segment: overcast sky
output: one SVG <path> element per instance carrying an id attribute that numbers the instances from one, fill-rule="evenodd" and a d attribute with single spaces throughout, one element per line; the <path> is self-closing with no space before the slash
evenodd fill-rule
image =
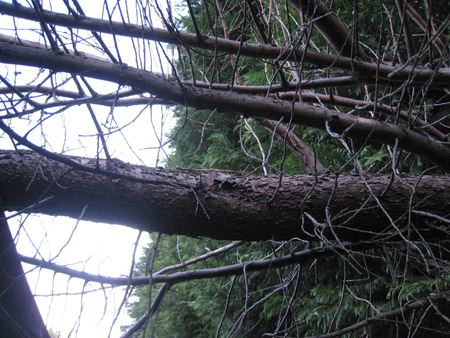
<path id="1" fill-rule="evenodd" d="M 12 233 L 16 238 L 18 253 L 44 259 L 76 269 L 106 276 L 127 276 L 130 270 L 133 252 L 138 236 L 138 231 L 124 226 L 94 223 L 61 217 L 54 217 L 39 215 L 22 215 L 8 220 Z M 123 298 L 123 287 L 112 291 L 107 284 L 104 289 L 96 283 L 85 284 L 82 280 L 73 279 L 25 264 L 24 269 L 44 320 L 53 331 L 61 333 L 61 337 L 67 337 L 71 332 L 80 337 L 106 337 Z M 112 156 L 124 161 L 151 166 L 162 165 L 157 160 L 158 137 L 169 131 L 172 124 L 170 111 L 154 107 L 117 108 L 112 116 L 109 108 L 93 106 L 99 122 L 115 131 L 105 137 Z M 29 139 L 36 144 L 45 146 L 48 150 L 73 155 L 93 157 L 97 154 L 98 143 L 97 132 L 86 108 L 75 106 L 46 120 L 42 128 L 37 128 L 29 135 Z M 20 27 L 19 36 L 23 39 L 38 42 L 44 41 L 39 34 L 39 26 L 25 20 L 18 20 L 14 23 L 10 17 L 2 16 L 0 23 L 0 34 L 14 36 L 14 27 Z M 23 84 L 47 76 L 48 72 L 39 73 L 36 69 L 1 65 L 1 75 L 15 83 Z M 23 134 L 38 124 L 39 113 L 19 121 L 12 121 L 14 130 Z M 122 60 L 131 66 L 138 62 L 128 40 L 119 40 Z M 102 0 L 80 1 L 86 15 L 99 17 L 102 12 Z M 120 337 L 120 326 L 130 324 L 130 318 L 122 313 L 113 329 L 111 337 Z M 61 0 L 42 3 L 44 8 L 67 13 Z M 146 68 L 161 72 L 159 58 L 147 60 Z M 12 149 L 12 142 L 2 133 L 0 140 L 0 149 Z M 149 243 L 148 234 L 143 233 L 137 251 L 137 260 L 141 255 L 143 246 Z M 102 89 L 101 95 L 116 91 L 118 86 L 102 84 L 96 87 Z M 113 47 L 112 38 L 102 34 L 109 46 Z M 96 50 L 87 48 L 85 52 L 99 55 Z M 153 43 L 148 47 L 150 51 L 157 51 Z M 28 32 L 24 28 L 36 28 L 35 32 Z M 73 84 L 62 89 L 75 90 Z M 160 129 L 162 120 L 166 121 L 164 130 Z M 122 130 L 113 127 L 127 125 Z M 128 6 L 132 9 L 132 1 L 127 1 Z M 95 86 L 99 81 L 91 81 Z"/>

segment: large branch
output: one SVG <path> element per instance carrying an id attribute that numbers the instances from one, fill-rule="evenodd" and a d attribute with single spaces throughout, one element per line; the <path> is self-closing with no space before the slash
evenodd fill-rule
<path id="1" fill-rule="evenodd" d="M 430 123 L 425 121 L 414 115 L 402 110 L 398 110 L 395 106 L 378 103 L 375 106 L 375 102 L 359 100 L 351 98 L 334 95 L 329 95 L 306 91 L 301 93 L 293 92 L 283 92 L 278 94 L 278 97 L 287 100 L 297 99 L 301 96 L 302 101 L 310 103 L 312 102 L 347 107 L 360 111 L 366 111 L 381 112 L 384 114 L 392 116 L 398 116 L 398 118 L 406 122 L 414 121 L 414 124 L 416 124 L 427 131 L 431 135 L 441 141 L 447 141 L 447 135 L 440 131 Z"/>
<path id="2" fill-rule="evenodd" d="M 142 105 L 174 105 L 175 103 L 169 101 L 142 95 L 140 91 L 130 90 L 106 94 L 98 94 L 95 97 L 82 95 L 77 92 L 69 91 L 42 86 L 38 87 L 30 85 L 23 85 L 12 88 L 4 87 L 0 87 L 0 94 L 9 94 L 18 92 L 22 93 L 41 93 L 46 97 L 64 97 L 73 99 L 71 100 L 57 100 L 53 102 L 46 102 L 45 104 L 37 103 L 34 109 L 29 110 L 18 113 L 1 115 L 7 117 L 21 116 L 34 113 L 39 109 L 46 109 L 54 107 L 79 105 L 87 103 L 95 105 L 102 105 L 112 107 Z M 334 95 L 328 95 L 305 91 L 300 93 L 296 92 L 284 92 L 278 93 L 276 97 L 291 101 L 301 96 L 302 102 L 315 103 L 322 103 L 353 108 L 359 111 L 377 111 L 392 116 L 398 115 L 401 120 L 408 121 L 413 120 L 419 126 L 424 129 L 431 135 L 441 141 L 446 141 L 447 136 L 429 123 L 421 119 L 402 110 L 398 111 L 395 107 L 379 103 L 376 105 L 370 101 L 364 101 L 351 98 Z M 240 88 L 234 85 L 233 90 L 237 92 L 247 89 L 249 94 L 264 94 L 270 91 L 270 86 L 240 86 Z M 203 88 L 210 88 L 224 90 L 229 90 L 231 86 L 223 84 L 210 84 L 203 82 L 196 81 L 195 86 Z M 304 150 L 300 144 L 304 144 L 301 140 L 295 141 L 294 139 L 293 146 L 289 148 L 294 152 L 299 149 Z M 194 85 L 192 81 L 187 80 L 183 80 L 182 83 L 186 85 Z M 278 134 L 283 135 L 282 139 L 284 139 L 285 132 L 281 132 Z M 319 168 L 319 173 L 324 171 Z M 129 96 L 134 96 L 131 98 L 125 98 Z M 340 78 L 330 80 L 339 80 Z"/>
<path id="3" fill-rule="evenodd" d="M 196 34 L 181 32 L 176 32 L 153 27 L 146 27 L 142 25 L 124 23 L 85 17 L 79 17 L 46 11 L 42 11 L 38 17 L 33 9 L 0 1 L 0 14 L 4 14 L 36 21 L 42 20 L 50 24 L 105 33 L 152 40 L 194 48 L 198 48 L 231 54 L 239 54 L 243 56 L 281 60 L 297 62 L 301 60 L 305 63 L 322 67 L 336 67 L 356 74 L 365 78 L 370 77 L 372 82 L 376 77 L 378 81 L 394 84 L 406 82 L 410 85 L 420 85 L 426 83 L 430 84 L 430 80 L 435 85 L 450 83 L 450 69 L 442 69 L 434 70 L 417 67 L 391 66 L 358 60 L 340 55 L 339 56 L 305 50 L 298 48 L 254 44 L 220 38 L 215 36 L 202 36 L 201 40 Z"/>
<path id="4" fill-rule="evenodd" d="M 111 176 L 103 169 L 103 175 L 95 174 L 96 168 L 107 168 L 106 162 L 74 157 L 69 159 L 92 168 L 92 172 L 76 170 L 65 164 L 47 159 L 35 153 L 27 151 L 18 152 L 2 151 L 0 158 L 0 194 L 3 210 L 23 210 L 54 215 L 63 215 L 93 221 L 121 224 L 142 230 L 193 236 L 205 236 L 220 239 L 256 240 L 302 238 L 310 240 L 334 239 L 336 235 L 340 240 L 383 239 L 387 237 L 393 240 L 408 233 L 414 238 L 415 230 L 421 231 L 421 235 L 428 239 L 435 239 L 443 236 L 450 225 L 433 216 L 439 215 L 445 218 L 449 210 L 450 192 L 450 176 L 403 177 L 401 183 L 397 180 L 391 181 L 388 175 L 367 176 L 363 181 L 359 175 L 341 175 L 338 179 L 328 176 L 311 177 L 307 175 L 283 176 L 282 186 L 272 203 L 266 203 L 277 187 L 279 178 L 226 173 L 218 171 L 191 170 L 171 171 L 127 164 L 116 160 L 109 164 Z M 133 180 L 126 179 L 126 175 L 133 175 Z"/>
<path id="5" fill-rule="evenodd" d="M 293 6 L 301 11 L 308 19 L 313 20 L 314 25 L 333 47 L 336 52 L 345 56 L 350 57 L 358 56 L 364 60 L 369 61 L 369 58 L 361 47 L 357 43 L 354 38 L 353 32 L 349 31 L 345 24 L 342 22 L 328 6 L 321 1 L 317 0 L 288 0 Z"/>
<path id="6" fill-rule="evenodd" d="M 424 32 L 428 32 L 428 24 L 414 8 L 410 4 L 406 3 L 406 10 L 409 15 Z M 435 34 L 433 26 L 433 31 L 434 35 L 431 41 L 437 48 L 443 56 L 448 56 L 448 50 L 446 50 L 446 45 L 440 37 L 445 31 L 445 29 L 439 30 Z M 450 19 L 447 14 L 447 18 L 442 22 L 441 27 L 447 27 Z M 398 2 L 403 3 L 403 0 L 401 0 Z"/>
<path id="7" fill-rule="evenodd" d="M 368 138 L 375 142 L 397 146 L 422 156 L 434 161 L 443 168 L 450 169 L 450 147 L 444 145 L 416 132 L 394 125 L 342 113 L 332 110 L 316 107 L 300 102 L 294 104 L 276 99 L 210 89 L 206 89 L 186 86 L 176 81 L 168 80 L 156 74 L 131 67 L 81 56 L 58 54 L 44 49 L 13 45 L 9 43 L 0 43 L 0 62 L 47 68 L 51 70 L 81 74 L 84 76 L 131 86 L 150 93 L 162 99 L 201 109 L 216 109 L 221 112 L 278 120 L 282 117 L 294 123 L 321 129 L 325 129 L 336 134 L 362 139 Z"/>

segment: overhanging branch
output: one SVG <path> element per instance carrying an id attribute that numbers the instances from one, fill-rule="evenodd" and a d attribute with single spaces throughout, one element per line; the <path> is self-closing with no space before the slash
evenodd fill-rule
<path id="1" fill-rule="evenodd" d="M 62 26 L 131 37 L 153 40 L 173 44 L 233 54 L 239 54 L 243 56 L 291 61 L 303 60 L 303 62 L 321 67 L 336 67 L 350 72 L 374 79 L 382 80 L 388 83 L 402 83 L 407 80 L 410 86 L 426 83 L 432 78 L 434 84 L 443 84 L 447 85 L 450 81 L 450 69 L 440 69 L 435 71 L 430 69 L 415 67 L 397 67 L 352 59 L 351 57 L 339 56 L 305 50 L 297 48 L 253 44 L 216 37 L 203 35 L 200 40 L 196 34 L 181 32 L 176 33 L 154 27 L 147 27 L 135 24 L 129 24 L 85 17 L 79 17 L 46 11 L 42 11 L 39 16 L 47 23 Z M 35 21 L 40 21 L 33 9 L 0 1 L 0 13 Z"/>
<path id="2" fill-rule="evenodd" d="M 342 248 L 338 246 L 331 246 L 306 250 L 281 257 L 251 261 L 222 267 L 213 268 L 178 272 L 167 275 L 157 273 L 152 275 L 151 280 L 154 284 L 161 283 L 166 283 L 172 285 L 178 283 L 192 280 L 241 275 L 248 272 L 279 268 L 285 266 L 295 264 L 304 264 L 314 259 L 318 259 L 334 255 L 367 250 L 374 247 L 370 244 L 362 243 L 354 246 L 348 245 Z M 127 285 L 148 285 L 150 281 L 150 277 L 146 276 L 142 277 L 134 277 L 130 279 L 126 277 L 110 277 L 92 274 L 70 268 L 53 263 L 30 257 L 19 255 L 22 262 L 26 263 L 67 275 L 73 278 L 80 278 L 87 282 L 95 282 L 103 284 L 108 284 L 116 286 Z"/>
<path id="3" fill-rule="evenodd" d="M 84 76 L 131 86 L 150 93 L 162 99 L 201 109 L 216 109 L 222 112 L 278 120 L 283 117 L 297 124 L 328 130 L 338 135 L 362 139 L 369 139 L 375 142 L 398 146 L 404 149 L 430 159 L 445 169 L 450 169 L 450 148 L 425 136 L 413 131 L 391 124 L 345 114 L 332 110 L 316 107 L 302 103 L 293 104 L 281 100 L 217 90 L 185 86 L 176 81 L 166 80 L 161 76 L 125 65 L 119 65 L 86 57 L 58 54 L 51 51 L 35 48 L 14 45 L 10 43 L 0 43 L 0 62 L 46 68 L 56 71 L 76 73 Z M 450 83 L 450 68 L 448 74 Z"/>
<path id="4" fill-rule="evenodd" d="M 391 175 L 366 175 L 363 180 L 357 175 L 324 176 L 313 177 L 309 175 L 283 176 L 282 186 L 272 204 L 266 203 L 280 182 L 278 177 L 264 177 L 211 170 L 185 170 L 173 171 L 132 165 L 116 160 L 110 162 L 76 157 L 67 157 L 65 163 L 49 160 L 33 152 L 25 151 L 18 152 L 0 151 L 0 194 L 3 210 L 20 210 L 31 205 L 35 206 L 32 212 L 78 218 L 81 210 L 85 209 L 83 220 L 120 224 L 146 231 L 159 231 L 164 233 L 241 240 L 289 239 L 299 237 L 308 240 L 334 240 L 336 235 L 342 241 L 368 238 L 381 241 L 387 238 L 394 240 L 401 232 L 408 233 L 412 241 L 416 230 L 426 239 L 439 238 L 447 234 L 449 224 L 436 218 L 412 212 L 425 210 L 433 215 L 444 215 L 448 212 L 450 197 L 450 176 L 425 176 L 421 177 L 405 176 L 391 182 Z M 84 163 L 74 170 L 70 163 Z M 92 167 L 90 172 L 83 171 L 84 167 Z M 104 175 L 110 171 L 115 175 Z M 109 166 L 109 171 L 102 169 Z"/>

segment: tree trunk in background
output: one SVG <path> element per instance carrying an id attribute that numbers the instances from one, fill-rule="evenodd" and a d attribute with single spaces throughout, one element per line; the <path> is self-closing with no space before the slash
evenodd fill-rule
<path id="1" fill-rule="evenodd" d="M 50 338 L 28 283 L 17 252 L 15 244 L 6 220 L 2 219 L 0 222 L 0 337 L 45 338 Z M 4 213 L 0 211 L 0 217 L 4 219 Z"/>
<path id="2" fill-rule="evenodd" d="M 417 229 L 426 239 L 438 239 L 449 226 L 447 219 L 438 219 L 432 215 L 446 216 L 450 206 L 450 176 L 401 177 L 402 183 L 397 178 L 391 183 L 391 176 L 383 175 L 342 175 L 337 179 L 333 176 L 283 176 L 281 187 L 272 202 L 268 202 L 276 191 L 280 177 L 265 177 L 212 170 L 184 170 L 172 171 L 132 165 L 116 160 L 107 163 L 101 160 L 73 157 L 69 159 L 96 169 L 109 168 L 106 176 L 73 169 L 65 164 L 48 159 L 29 151 L 0 151 L 0 190 L 3 210 L 20 210 L 29 207 L 26 211 L 55 215 L 61 215 L 99 222 L 115 223 L 148 231 L 227 239 L 263 240 L 272 239 L 282 240 L 297 237 L 309 240 L 321 240 L 338 238 L 342 241 L 364 239 L 378 240 L 399 238 L 400 231 L 406 238 L 409 229 L 414 239 Z M 132 179 L 125 179 L 122 175 L 129 175 Z"/>

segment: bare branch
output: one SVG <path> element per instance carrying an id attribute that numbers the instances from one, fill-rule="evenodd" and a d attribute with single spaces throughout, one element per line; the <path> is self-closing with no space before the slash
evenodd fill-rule
<path id="1" fill-rule="evenodd" d="M 357 43 L 354 38 L 353 33 L 349 31 L 345 24 L 336 16 L 334 12 L 330 10 L 326 4 L 319 0 L 288 0 L 291 4 L 302 12 L 308 19 L 312 21 L 314 25 L 328 41 L 333 47 L 336 52 L 347 57 L 352 57 L 357 56 L 363 60 L 369 61 L 370 59 L 361 47 Z"/>
<path id="2" fill-rule="evenodd" d="M 366 319 L 360 322 L 340 330 L 330 333 L 313 337 L 317 338 L 327 338 L 338 337 L 346 333 L 355 331 L 361 328 L 369 325 L 375 322 L 386 319 L 390 317 L 401 316 L 411 311 L 428 306 L 433 301 L 448 298 L 450 295 L 450 291 L 440 293 L 436 294 L 432 294 L 426 298 L 417 300 L 410 303 L 394 310 L 387 312 L 381 313 L 372 317 Z"/>
<path id="3" fill-rule="evenodd" d="M 245 272 L 259 271 L 269 269 L 275 269 L 294 264 L 304 264 L 314 259 L 319 259 L 335 255 L 345 255 L 349 252 L 355 252 L 362 251 L 373 248 L 373 244 L 361 243 L 356 245 L 349 245 L 344 248 L 337 246 L 331 246 L 315 248 L 293 253 L 289 255 L 285 256 L 268 259 L 263 259 L 236 264 L 223 267 L 178 272 L 167 275 L 161 274 L 153 274 L 150 278 L 149 276 L 128 278 L 129 277 L 110 277 L 97 275 L 88 273 L 52 263 L 43 261 L 35 258 L 19 255 L 22 262 L 34 265 L 60 273 L 67 275 L 73 278 L 80 278 L 87 282 L 95 282 L 103 284 L 108 284 L 116 286 L 125 285 L 148 285 L 150 281 L 155 284 L 162 283 L 166 283 L 171 285 L 192 280 L 231 276 L 236 275 L 241 275 Z"/>
<path id="4" fill-rule="evenodd" d="M 303 62 L 323 67 L 335 67 L 349 71 L 364 78 L 368 77 L 377 78 L 392 84 L 409 80 L 409 85 L 422 84 L 432 79 L 435 85 L 450 83 L 450 69 L 442 69 L 435 71 L 424 68 L 407 66 L 397 67 L 362 61 L 343 56 L 338 56 L 304 50 L 266 45 L 258 45 L 209 36 L 205 36 L 199 41 L 196 34 L 180 32 L 175 34 L 166 30 L 138 25 L 134 25 L 84 17 L 80 20 L 76 20 L 73 16 L 43 11 L 41 15 L 46 22 L 67 27 L 85 29 L 93 31 L 108 33 L 114 32 L 114 34 L 132 37 L 149 39 L 173 44 L 182 45 L 235 54 L 239 53 L 244 56 L 294 61 L 303 60 Z M 35 13 L 32 9 L 21 6 L 13 5 L 0 1 L 0 13 L 37 21 Z"/>
<path id="5" fill-rule="evenodd" d="M 49 68 L 55 71 L 66 71 L 82 74 L 86 77 L 90 77 L 128 85 L 148 92 L 164 99 L 201 109 L 216 109 L 222 112 L 267 118 L 267 119 L 278 120 L 283 117 L 296 123 L 321 129 L 328 129 L 335 133 L 361 139 L 370 139 L 376 142 L 392 145 L 397 145 L 404 149 L 425 157 L 435 162 L 445 169 L 450 169 L 450 147 L 428 138 L 413 131 L 391 124 L 382 123 L 375 120 L 353 116 L 322 108 L 315 107 L 302 103 L 293 104 L 275 99 L 251 96 L 229 92 L 182 86 L 177 82 L 169 81 L 155 74 L 124 65 L 120 65 L 71 55 L 60 55 L 52 52 L 34 48 L 12 45 L 8 43 L 0 43 L 0 61 L 10 63 Z M 436 79 L 440 76 L 432 72 Z M 421 73 L 417 73 L 416 78 L 420 77 Z M 450 68 L 448 74 L 450 82 Z"/>

